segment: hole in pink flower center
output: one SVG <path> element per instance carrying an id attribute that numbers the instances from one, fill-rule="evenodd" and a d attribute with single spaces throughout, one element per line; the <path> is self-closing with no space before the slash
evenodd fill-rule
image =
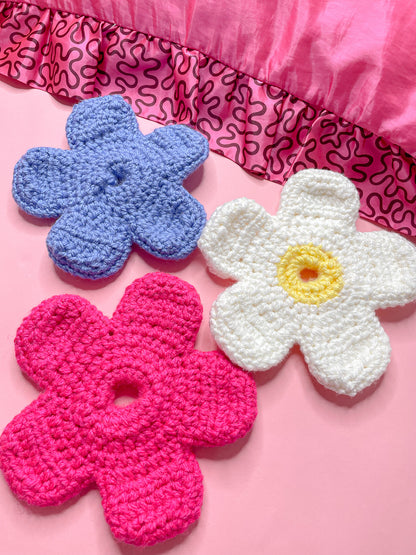
<path id="1" fill-rule="evenodd" d="M 139 389 L 137 385 L 133 383 L 120 382 L 113 387 L 114 397 L 114 405 L 122 407 L 126 406 L 137 400 L 139 396 Z"/>
<path id="2" fill-rule="evenodd" d="M 310 268 L 305 267 L 304 269 L 303 267 L 299 274 L 302 281 L 306 282 L 310 281 L 315 280 L 318 278 L 318 272 L 316 269 Z"/>

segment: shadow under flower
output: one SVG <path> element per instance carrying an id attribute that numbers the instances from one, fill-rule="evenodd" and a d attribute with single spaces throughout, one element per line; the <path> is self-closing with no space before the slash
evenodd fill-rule
<path id="1" fill-rule="evenodd" d="M 56 222 L 56 218 L 42 218 L 30 215 L 24 211 L 19 207 L 17 207 L 18 212 L 21 217 L 29 223 L 40 227 L 45 227 L 49 226 L 50 227 Z"/>
<path id="2" fill-rule="evenodd" d="M 75 276 L 66 272 L 60 268 L 54 265 L 55 272 L 60 279 L 66 283 L 72 285 L 73 287 L 85 290 L 94 290 L 102 288 L 110 284 L 116 280 L 123 270 L 124 266 L 114 274 L 108 277 L 95 280 L 88 279 Z"/>
<path id="3" fill-rule="evenodd" d="M 78 502 L 78 501 L 82 496 L 97 488 L 93 484 L 85 488 L 82 492 L 61 504 L 57 505 L 49 506 L 36 506 L 27 504 L 23 502 L 22 504 L 27 510 L 34 514 L 41 516 L 47 516 L 60 514 Z"/>
<path id="4" fill-rule="evenodd" d="M 192 449 L 197 459 L 222 460 L 229 459 L 235 457 L 244 447 L 247 443 L 252 432 L 251 433 L 251 429 L 245 436 L 241 438 L 230 444 L 222 446 L 204 447 L 199 447 Z"/>
<path id="5" fill-rule="evenodd" d="M 286 356 L 281 362 L 267 370 L 263 371 L 257 371 L 252 373 L 252 374 L 257 386 L 263 385 L 267 383 L 271 380 L 274 379 L 286 363 L 287 359 L 295 352 L 300 351 L 297 345 L 296 345 L 291 348 L 289 352 Z"/>
<path id="6" fill-rule="evenodd" d="M 183 185 L 184 188 L 190 193 L 197 187 L 199 186 L 203 178 L 204 170 L 203 165 L 201 165 L 188 177 L 184 180 Z"/>
<path id="7" fill-rule="evenodd" d="M 132 555 L 142 553 L 146 555 L 161 555 L 170 551 L 187 539 L 187 537 L 197 525 L 197 521 L 187 528 L 185 532 L 169 540 L 150 546 L 137 546 L 130 544 L 117 542 L 117 540 L 113 538 L 114 543 L 118 548 L 121 555 Z M 29 505 L 23 502 L 23 505 L 27 511 L 39 516 L 48 516 L 57 515 L 63 512 L 70 507 L 77 503 L 80 497 L 88 493 L 89 491 L 97 489 L 95 485 L 90 485 L 81 493 L 62 504 L 56 506 L 40 507 Z M 109 531 L 110 536 L 112 538 L 110 530 Z"/>
<path id="8" fill-rule="evenodd" d="M 352 407 L 372 396 L 375 391 L 379 388 L 383 380 L 384 375 L 380 377 L 378 381 L 375 382 L 352 398 L 347 395 L 337 393 L 320 384 L 314 376 L 310 372 L 299 345 L 295 344 L 290 350 L 287 356 L 277 365 L 266 371 L 260 372 L 252 372 L 257 386 L 261 386 L 265 384 L 276 377 L 291 355 L 299 355 L 298 361 L 302 361 L 304 367 L 303 371 L 309 374 L 310 380 L 316 392 L 326 400 L 341 407 Z"/>
<path id="9" fill-rule="evenodd" d="M 416 303 L 412 302 L 407 304 L 403 306 L 399 306 L 382 309 L 377 310 L 377 315 L 380 319 L 381 322 L 398 322 L 405 319 L 409 318 L 415 314 L 416 310 Z"/>
<path id="10" fill-rule="evenodd" d="M 147 265 L 157 271 L 167 273 L 176 273 L 186 268 L 191 262 L 199 260 L 199 261 L 203 261 L 202 255 L 197 248 L 189 255 L 185 258 L 180 260 L 167 260 L 156 257 L 134 244 L 132 248 L 132 252 L 140 256 Z"/>
<path id="11" fill-rule="evenodd" d="M 341 407 L 351 408 L 360 403 L 361 403 L 373 395 L 376 390 L 380 387 L 384 377 L 384 374 L 375 382 L 363 390 L 353 397 L 347 396 L 349 395 L 340 394 L 328 389 L 320 383 L 310 374 L 311 381 L 316 391 L 326 400 Z"/>
<path id="12" fill-rule="evenodd" d="M 117 543 L 117 546 L 121 555 L 162 555 L 169 552 L 185 541 L 199 523 L 196 521 L 187 528 L 185 532 L 163 542 L 150 546 L 137 546 L 129 544 Z"/>

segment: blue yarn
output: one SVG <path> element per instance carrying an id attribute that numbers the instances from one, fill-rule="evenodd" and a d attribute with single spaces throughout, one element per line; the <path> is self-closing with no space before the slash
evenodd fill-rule
<path id="1" fill-rule="evenodd" d="M 178 260 L 186 257 L 194 250 L 206 221 L 206 216 L 203 206 L 183 188 L 182 183 L 208 156 L 208 142 L 201 134 L 183 125 L 172 125 L 160 128 L 147 135 L 141 133 L 133 111 L 121 96 L 112 95 L 86 100 L 75 106 L 67 121 L 66 130 L 70 151 L 43 147 L 30 149 L 16 164 L 13 182 L 13 196 L 19 206 L 27 213 L 42 218 L 60 218 L 53 225 L 47 238 L 48 251 L 55 264 L 67 272 L 84 278 L 97 279 L 112 275 L 123 266 L 134 242 L 153 255 L 162 259 Z"/>

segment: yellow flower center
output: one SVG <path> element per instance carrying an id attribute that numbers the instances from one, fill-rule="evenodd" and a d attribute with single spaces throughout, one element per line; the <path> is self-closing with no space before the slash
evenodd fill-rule
<path id="1" fill-rule="evenodd" d="M 280 286 L 297 301 L 307 304 L 318 305 L 335 297 L 339 294 L 344 285 L 342 268 L 338 260 L 330 252 L 326 252 L 322 247 L 317 247 L 312 244 L 290 246 L 277 265 L 277 275 Z"/>

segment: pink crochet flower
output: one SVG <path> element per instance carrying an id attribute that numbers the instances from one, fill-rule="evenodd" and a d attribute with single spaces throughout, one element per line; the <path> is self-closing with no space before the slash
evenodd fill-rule
<path id="1" fill-rule="evenodd" d="M 95 483 L 100 491 L 106 518 L 117 540 L 140 545 L 148 545 L 168 539 L 183 531 L 199 517 L 203 493 L 202 476 L 191 447 L 199 445 L 225 445 L 243 436 L 250 430 L 256 415 L 256 391 L 252 377 L 230 363 L 220 352 L 200 352 L 193 348 L 202 317 L 201 303 L 194 287 L 175 277 L 154 272 L 136 281 L 126 291 L 112 319 L 107 318 L 86 300 L 72 295 L 55 296 L 36 307 L 20 326 L 15 342 L 17 359 L 23 371 L 44 391 L 7 426 L 0 439 L 0 463 L 9 484 L 16 495 L 28 503 L 41 506 L 63 503 Z M 117 393 L 126 386 L 137 388 L 138 398 L 128 405 L 120 406 L 114 403 Z"/>

